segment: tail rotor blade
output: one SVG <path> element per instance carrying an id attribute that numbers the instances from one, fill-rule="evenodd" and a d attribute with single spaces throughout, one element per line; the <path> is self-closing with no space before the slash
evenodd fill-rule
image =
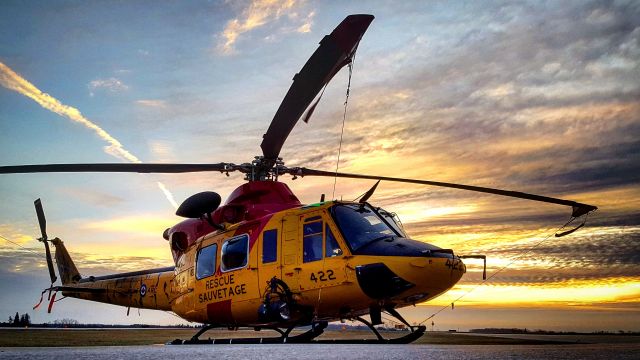
<path id="1" fill-rule="evenodd" d="M 48 242 L 48 237 L 46 231 L 46 219 L 44 213 L 42 204 L 41 199 L 36 199 L 34 203 L 39 224 L 42 236 L 39 240 L 43 242 L 45 247 L 47 264 L 50 277 L 52 285 L 57 279 L 54 269 L 50 249 Z"/>
<path id="2" fill-rule="evenodd" d="M 52 260 L 50 249 L 48 242 L 49 241 L 44 241 L 48 269 L 52 285 L 57 279 L 54 269 L 53 265 Z"/>
<path id="3" fill-rule="evenodd" d="M 46 227 L 46 220 L 43 209 L 42 204 L 40 199 L 38 199 L 34 201 L 34 203 L 35 207 L 39 224 L 42 236 L 42 240 L 46 242 L 47 238 Z"/>

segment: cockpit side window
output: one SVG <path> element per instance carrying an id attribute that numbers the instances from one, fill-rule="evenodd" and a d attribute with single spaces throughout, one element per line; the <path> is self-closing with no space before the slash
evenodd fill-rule
<path id="1" fill-rule="evenodd" d="M 323 221 L 314 221 L 316 222 L 305 223 L 303 226 L 303 262 L 310 262 L 314 261 L 321 260 L 323 256 L 323 235 L 322 231 Z"/>
<path id="2" fill-rule="evenodd" d="M 397 214 L 390 212 L 380 208 L 375 209 L 377 210 L 378 214 L 384 218 L 390 226 L 394 228 L 401 236 L 406 237 L 407 237 L 406 233 L 400 220 L 397 215 Z"/>
<path id="3" fill-rule="evenodd" d="M 339 245 L 328 224 L 325 224 L 325 256 L 329 257 L 342 256 L 343 252 Z"/>

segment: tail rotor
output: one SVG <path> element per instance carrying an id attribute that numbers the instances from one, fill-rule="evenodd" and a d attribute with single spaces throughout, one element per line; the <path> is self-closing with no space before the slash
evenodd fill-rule
<path id="1" fill-rule="evenodd" d="M 45 247 L 47 264 L 52 285 L 57 279 L 54 269 L 50 249 L 48 242 L 49 242 L 46 231 L 46 220 L 43 209 L 42 204 L 40 199 L 36 199 L 34 203 L 39 224 L 41 232 L 42 237 L 37 240 L 43 242 Z"/>

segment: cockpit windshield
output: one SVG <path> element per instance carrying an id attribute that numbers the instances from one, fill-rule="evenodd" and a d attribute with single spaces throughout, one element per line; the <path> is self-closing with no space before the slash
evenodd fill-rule
<path id="1" fill-rule="evenodd" d="M 402 224 L 399 218 L 396 213 L 389 212 L 385 210 L 380 208 L 376 208 L 378 214 L 386 220 L 389 225 L 395 229 L 397 233 L 404 237 L 407 237 Z"/>
<path id="2" fill-rule="evenodd" d="M 333 206 L 331 212 L 335 221 L 352 251 L 354 251 L 372 242 L 404 235 L 388 224 L 387 220 L 383 219 L 376 211 L 366 204 L 340 204 Z"/>

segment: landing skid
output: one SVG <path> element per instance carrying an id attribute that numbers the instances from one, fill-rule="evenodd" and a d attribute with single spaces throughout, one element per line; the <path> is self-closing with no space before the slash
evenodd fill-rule
<path id="1" fill-rule="evenodd" d="M 376 335 L 376 339 L 315 339 L 322 334 L 327 326 L 327 322 L 314 323 L 311 329 L 304 333 L 290 337 L 289 335 L 295 326 L 290 327 L 283 331 L 277 328 L 269 328 L 280 333 L 281 337 L 250 338 L 199 339 L 202 334 L 211 329 L 220 326 L 210 325 L 206 325 L 189 340 L 175 339 L 167 345 L 220 344 L 278 344 L 291 343 L 340 344 L 408 344 L 420 338 L 426 332 L 426 326 L 410 326 L 394 309 L 386 309 L 389 313 L 407 325 L 411 332 L 399 338 L 387 339 L 383 337 L 371 323 L 360 317 L 356 317 L 355 319 L 367 325 L 372 332 Z"/>
<path id="2" fill-rule="evenodd" d="M 269 328 L 280 333 L 281 337 L 271 337 L 259 338 L 255 337 L 247 338 L 203 339 L 198 339 L 202 334 L 211 329 L 220 326 L 206 325 L 189 340 L 176 339 L 168 343 L 168 345 L 183 345 L 206 344 L 269 344 L 292 343 L 312 343 L 314 339 L 322 334 L 327 326 L 327 322 L 320 322 L 312 324 L 312 328 L 304 333 L 292 336 L 288 336 L 294 327 L 288 328 L 284 331 L 278 328 Z"/>
<path id="3" fill-rule="evenodd" d="M 356 317 L 355 319 L 367 325 L 372 332 L 376 335 L 376 339 L 326 339 L 314 340 L 313 343 L 343 344 L 408 344 L 420 338 L 426 332 L 426 326 L 414 326 L 416 327 L 409 326 L 410 333 L 398 338 L 388 339 L 384 338 L 371 323 L 360 317 Z"/>

